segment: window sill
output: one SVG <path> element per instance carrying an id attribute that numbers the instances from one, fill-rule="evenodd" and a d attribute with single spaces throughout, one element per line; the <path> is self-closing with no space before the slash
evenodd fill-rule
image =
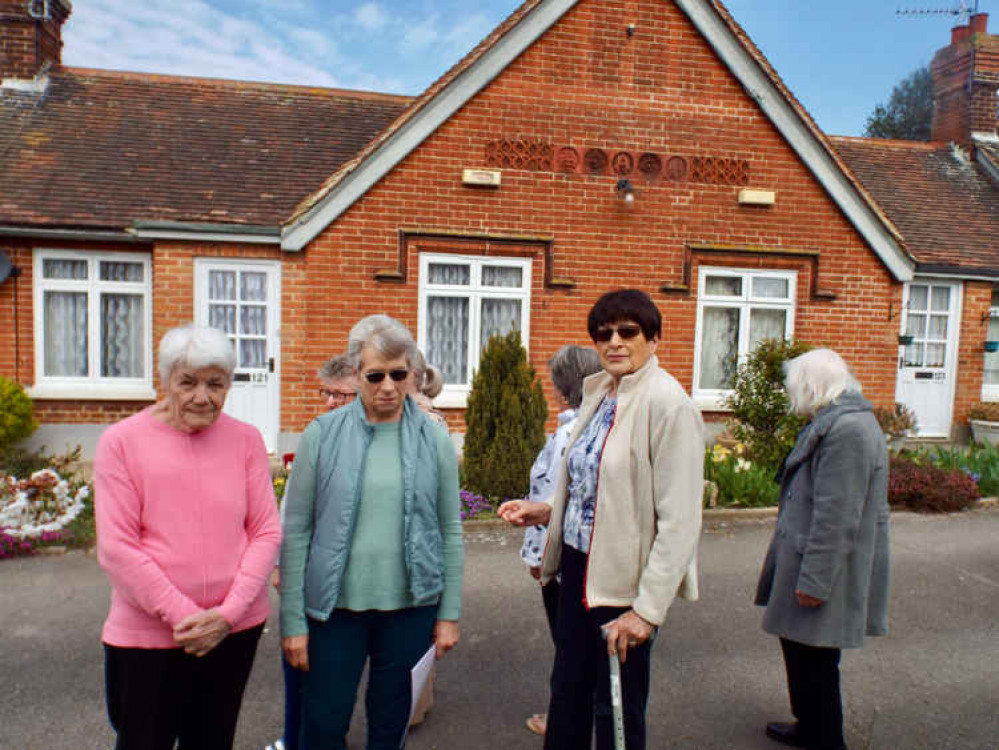
<path id="1" fill-rule="evenodd" d="M 437 396 L 433 401 L 433 405 L 437 408 L 442 409 L 463 409 L 467 407 L 468 392 L 450 392 L 444 391 Z"/>
<path id="2" fill-rule="evenodd" d="M 726 396 L 723 395 L 713 396 L 702 395 L 698 396 L 694 395 L 693 399 L 695 406 L 702 412 L 727 412 L 731 411 L 724 403 Z"/>
<path id="3" fill-rule="evenodd" d="M 131 386 L 123 387 L 88 385 L 59 386 L 48 384 L 40 384 L 26 389 L 27 396 L 36 400 L 65 400 L 110 401 L 155 401 L 157 397 L 156 390 L 149 386 Z"/>

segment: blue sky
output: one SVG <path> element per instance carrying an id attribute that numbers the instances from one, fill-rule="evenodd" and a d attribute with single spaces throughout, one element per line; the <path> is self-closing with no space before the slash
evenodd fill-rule
<path id="1" fill-rule="evenodd" d="M 73 0 L 73 13 L 63 35 L 65 65 L 277 82 L 416 94 L 456 62 L 519 4 L 522 0 L 142 0 Z M 888 99 L 892 86 L 917 67 L 928 63 L 937 49 L 947 43 L 954 18 L 946 16 L 903 17 L 896 14 L 898 7 L 956 7 L 960 0 L 728 0 L 726 4 L 823 129 L 832 134 L 859 135 L 873 106 Z M 980 0 L 980 10 L 990 12 L 999 0 Z"/>

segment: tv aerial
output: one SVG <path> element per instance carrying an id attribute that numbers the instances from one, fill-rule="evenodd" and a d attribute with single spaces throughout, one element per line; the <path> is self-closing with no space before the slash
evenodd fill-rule
<path id="1" fill-rule="evenodd" d="M 966 25 L 969 21 L 970 17 L 978 13 L 979 0 L 960 0 L 955 5 L 947 8 L 921 8 L 899 9 L 895 12 L 898 15 L 914 17 L 919 16 L 948 15 L 956 17 L 960 25 Z"/>

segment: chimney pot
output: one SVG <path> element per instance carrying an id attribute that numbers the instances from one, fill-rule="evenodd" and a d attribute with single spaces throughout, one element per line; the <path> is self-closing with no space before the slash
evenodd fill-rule
<path id="1" fill-rule="evenodd" d="M 953 28 L 952 31 L 951 44 L 955 45 L 970 37 L 970 27 L 965 25 L 966 26 L 958 26 Z"/>
<path id="2" fill-rule="evenodd" d="M 970 17 L 970 34 L 987 33 L 988 13 L 978 13 Z"/>

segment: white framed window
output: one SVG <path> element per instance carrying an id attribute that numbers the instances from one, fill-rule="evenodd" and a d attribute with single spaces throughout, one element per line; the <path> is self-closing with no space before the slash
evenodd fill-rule
<path id="1" fill-rule="evenodd" d="M 699 272 L 697 322 L 695 345 L 694 398 L 702 408 L 720 408 L 723 398 L 731 392 L 730 386 L 737 364 L 748 355 L 759 341 L 770 338 L 790 338 L 793 331 L 796 288 L 796 271 L 780 271 L 729 269 L 702 266 Z"/>
<path id="2" fill-rule="evenodd" d="M 144 399 L 156 398 L 152 378 L 151 258 L 147 253 L 108 253 L 60 250 L 35 250 L 34 259 L 35 385 L 30 392 L 33 397 Z"/>
<path id="3" fill-rule="evenodd" d="M 983 370 L 982 401 L 999 401 L 999 352 L 992 352 L 986 351 L 984 355 Z M 999 288 L 994 288 L 992 292 L 986 341 L 999 341 Z"/>
<path id="4" fill-rule="evenodd" d="M 441 370 L 446 385 L 434 403 L 446 407 L 464 407 L 482 351 L 491 336 L 507 334 L 511 329 L 519 330 L 526 349 L 529 339 L 531 259 L 420 253 L 418 343 L 428 362 Z"/>

